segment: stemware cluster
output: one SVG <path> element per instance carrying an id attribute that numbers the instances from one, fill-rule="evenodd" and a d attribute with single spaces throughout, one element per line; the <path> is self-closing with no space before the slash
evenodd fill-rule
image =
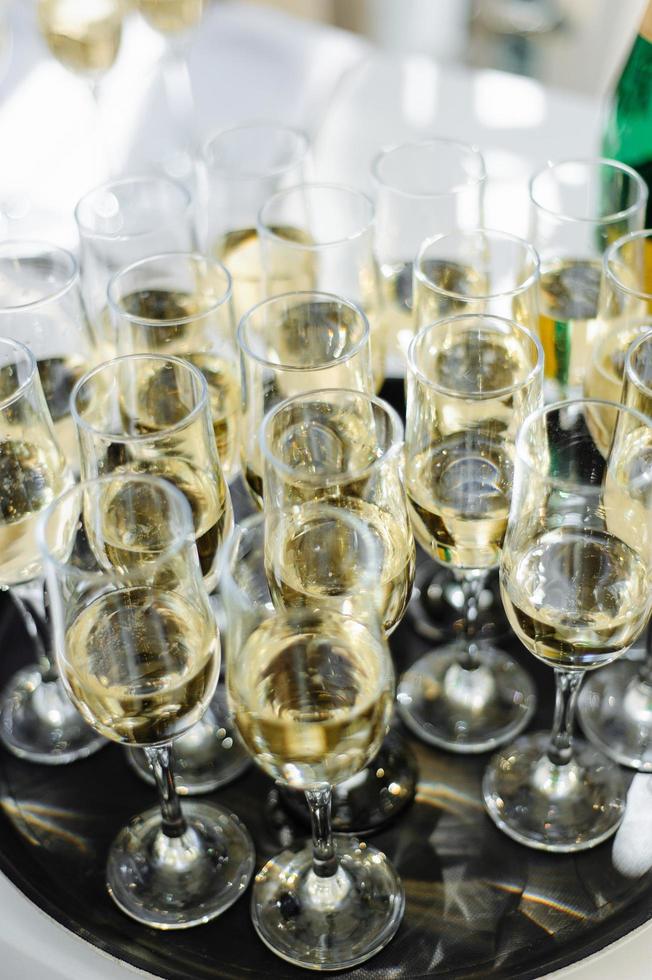
<path id="1" fill-rule="evenodd" d="M 205 142 L 196 199 L 177 181 L 161 175 L 123 176 L 87 193 L 76 207 L 80 257 L 39 242 L 5 242 L 0 249 L 0 577 L 23 615 L 40 662 L 12 679 L 0 702 L 0 739 L 16 756 L 48 764 L 69 763 L 113 741 L 125 746 L 132 770 L 156 785 L 161 806 L 137 816 L 117 836 L 108 855 L 107 888 L 119 908 L 136 920 L 161 929 L 192 927 L 218 916 L 246 891 L 256 865 L 253 842 L 237 814 L 196 798 L 238 777 L 252 760 L 279 785 L 282 805 L 311 828 L 313 844 L 288 846 L 259 870 L 251 892 L 252 919 L 258 935 L 278 956 L 309 969 L 342 970 L 370 958 L 392 940 L 406 903 L 399 874 L 385 855 L 359 838 L 399 815 L 414 797 L 418 767 L 397 723 L 431 746 L 461 755 L 495 751 L 484 772 L 486 812 L 503 832 L 529 847 L 566 853 L 592 847 L 614 833 L 625 811 L 626 781 L 617 763 L 652 771 L 652 667 L 621 657 L 644 631 L 652 604 L 652 298 L 645 286 L 645 185 L 631 169 L 607 160 L 567 161 L 547 167 L 531 179 L 531 242 L 483 226 L 484 162 L 477 148 L 436 138 L 382 150 L 371 166 L 375 200 L 355 188 L 309 181 L 308 141 L 300 132 L 266 123 L 229 129 Z M 557 692 L 552 734 L 522 734 L 534 715 L 537 694 L 526 657 L 509 642 L 509 627 L 529 653 L 554 669 Z M 414 629 L 439 643 L 396 678 L 387 640 L 407 614 Z M 387 362 L 400 357 L 406 368 L 406 423 L 380 395 Z M 140 0 L 141 13 L 161 32 L 182 30 L 152 0 Z M 234 515 L 231 492 L 237 479 L 247 488 L 254 516 Z M 572 737 L 576 706 L 588 741 Z M 427 558 L 417 571 L 415 538 Z"/>

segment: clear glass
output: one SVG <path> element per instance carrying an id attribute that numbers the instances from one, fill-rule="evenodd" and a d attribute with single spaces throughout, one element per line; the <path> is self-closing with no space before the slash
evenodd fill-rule
<path id="1" fill-rule="evenodd" d="M 652 772 L 652 632 L 648 626 L 647 642 L 643 660 L 630 660 L 625 657 L 588 676 L 579 695 L 578 716 L 584 733 L 601 751 L 620 764 L 645 772 Z M 625 377 L 620 399 L 622 403 L 652 418 L 652 322 L 646 332 L 633 342 L 626 353 Z M 597 413 L 593 413 L 592 434 L 603 456 L 607 454 L 617 418 L 613 411 L 603 408 Z M 625 300 L 626 306 L 631 302 L 634 309 L 632 327 L 636 326 L 636 307 L 647 300 L 647 294 L 633 290 Z M 611 437 L 607 445 L 602 438 L 605 421 Z M 645 240 L 650 233 L 644 231 L 638 242 Z"/>
<path id="2" fill-rule="evenodd" d="M 82 197 L 74 210 L 80 242 L 81 287 L 84 305 L 95 334 L 101 344 L 103 360 L 116 355 L 116 344 L 107 303 L 107 290 L 110 279 L 122 268 L 140 259 L 165 252 L 195 251 L 197 243 L 194 211 L 190 194 L 183 185 L 169 178 L 157 175 L 128 176 L 101 185 Z"/>
<path id="3" fill-rule="evenodd" d="M 290 291 L 315 290 L 333 293 L 354 303 L 364 310 L 370 325 L 370 339 L 376 389 L 380 388 L 384 378 L 385 354 L 382 327 L 382 298 L 380 276 L 373 252 L 374 207 L 370 199 L 360 191 L 342 185 L 305 183 L 277 192 L 261 207 L 258 222 L 265 296 L 270 297 Z"/>
<path id="4" fill-rule="evenodd" d="M 386 402 L 362 392 L 327 388 L 296 396 L 278 405 L 265 417 L 260 434 L 264 465 L 264 508 L 267 519 L 268 551 L 281 552 L 282 562 L 276 561 L 273 566 L 278 574 L 269 574 L 273 592 L 292 602 L 308 589 L 311 603 L 318 591 L 352 592 L 356 586 L 345 587 L 349 575 L 354 573 L 349 533 L 342 527 L 338 547 L 336 530 L 331 530 L 328 543 L 322 542 L 319 556 L 327 562 L 331 581 L 324 587 L 325 572 L 311 561 L 311 552 L 318 550 L 323 526 L 320 509 L 327 502 L 359 518 L 371 532 L 380 552 L 377 607 L 385 634 L 389 635 L 403 618 L 409 599 L 415 570 L 415 548 L 402 481 L 403 428 L 399 418 Z M 394 733 L 381 747 L 381 754 L 355 775 L 355 780 L 338 785 L 335 802 L 339 825 L 358 832 L 379 826 L 398 814 L 413 797 L 415 788 L 415 767 L 411 754 Z M 394 785 L 389 798 L 385 787 Z"/>
<path id="5" fill-rule="evenodd" d="M 239 363 L 235 346 L 231 278 L 227 270 L 221 263 L 196 253 L 167 253 L 143 259 L 121 270 L 109 283 L 108 298 L 117 349 L 120 354 L 145 353 L 169 354 L 183 358 L 196 366 L 203 374 L 208 386 L 215 438 L 222 468 L 227 480 L 234 476 L 239 461 L 238 430 L 240 407 Z"/>
<path id="6" fill-rule="evenodd" d="M 597 330 L 591 350 L 591 356 L 584 380 L 584 397 L 621 402 L 625 361 L 629 347 L 639 337 L 652 329 L 652 292 L 647 292 L 646 277 L 646 260 L 652 246 L 652 231 L 645 230 L 627 235 L 613 242 L 606 250 L 603 259 Z M 604 454 L 608 451 L 613 431 L 614 418 L 607 412 L 600 420 L 600 432 L 594 433 Z"/>
<path id="7" fill-rule="evenodd" d="M 210 701 L 219 674 L 220 644 L 198 558 L 192 514 L 186 498 L 168 482 L 153 477 L 114 473 L 70 489 L 50 506 L 39 523 L 38 535 L 48 583 L 57 657 L 68 692 L 84 717 L 100 734 L 121 744 L 143 746 L 152 762 L 160 797 L 160 807 L 138 815 L 116 836 L 108 855 L 107 888 L 120 910 L 138 921 L 160 929 L 186 928 L 213 919 L 243 894 L 254 869 L 254 851 L 249 835 L 235 815 L 214 805 L 190 803 L 182 809 L 174 785 L 171 764 L 171 743 L 198 720 Z"/>
<path id="8" fill-rule="evenodd" d="M 515 438 L 523 419 L 542 403 L 543 354 L 537 338 L 514 320 L 481 314 L 469 314 L 446 318 L 423 328 L 414 338 L 408 353 L 406 448 L 406 489 L 415 536 L 428 555 L 453 571 L 463 592 L 462 629 L 456 640 L 423 656 L 402 676 L 397 694 L 400 717 L 422 740 L 457 753 L 480 753 L 503 743 L 525 727 L 535 708 L 535 691 L 530 677 L 512 657 L 477 634 L 478 603 L 488 571 L 498 564 L 506 527 L 513 474 Z"/>
<path id="9" fill-rule="evenodd" d="M 74 425 L 70 416 L 70 395 L 76 381 L 98 358 L 97 344 L 85 315 L 81 299 L 78 266 L 72 254 L 57 246 L 42 242 L 16 240 L 1 242 L 0 250 L 0 336 L 11 337 L 27 345 L 36 357 L 41 382 L 57 439 L 69 466 L 78 471 L 78 456 Z"/>
<path id="10" fill-rule="evenodd" d="M 541 264 L 539 307 L 539 332 L 545 355 L 546 396 L 548 400 L 580 395 L 595 338 L 599 330 L 598 309 L 603 254 L 609 245 L 624 234 L 643 228 L 648 191 L 644 181 L 633 169 L 615 161 L 596 158 L 550 163 L 530 180 L 530 231 L 528 237 L 539 253 Z"/>
<path id="11" fill-rule="evenodd" d="M 332 294 L 313 292 L 297 292 L 274 297 L 253 308 L 240 322 L 237 337 L 240 354 L 242 391 L 241 448 L 243 476 L 256 506 L 262 506 L 262 462 L 259 443 L 260 425 L 268 411 L 287 397 L 306 391 L 330 387 L 354 389 L 371 393 L 374 389 L 368 320 L 358 307 Z"/>
<path id="12" fill-rule="evenodd" d="M 257 516 L 236 528 L 225 559 L 224 593 L 229 619 L 229 637 L 227 645 L 229 696 L 243 736 L 256 762 L 279 782 L 305 792 L 313 833 L 312 847 L 296 843 L 269 861 L 257 874 L 252 899 L 252 918 L 258 935 L 271 950 L 284 959 L 309 969 L 342 970 L 370 958 L 392 939 L 402 919 L 405 895 L 396 871 L 381 852 L 344 835 L 332 836 L 330 821 L 331 781 L 349 776 L 375 753 L 389 720 L 393 690 L 393 672 L 388 650 L 375 620 L 373 599 L 362 623 L 332 609 L 316 612 L 306 608 L 275 614 L 265 576 L 263 517 Z M 270 688 L 264 677 L 281 671 L 281 680 Z M 332 751 L 323 752 L 325 728 Z"/>
<path id="13" fill-rule="evenodd" d="M 138 10 L 152 28 L 167 37 L 177 37 L 197 27 L 201 21 L 205 5 L 205 0 L 137 0 L 136 5 Z"/>
<path id="14" fill-rule="evenodd" d="M 208 140 L 203 148 L 203 170 L 205 209 L 202 231 L 203 250 L 225 263 L 233 278 L 235 314 L 238 322 L 247 311 L 265 298 L 257 226 L 258 212 L 267 199 L 279 190 L 305 181 L 309 145 L 305 134 L 288 127 L 267 122 L 242 125 L 222 131 Z"/>
<path id="15" fill-rule="evenodd" d="M 479 313 L 509 317 L 531 330 L 536 330 L 538 323 L 538 295 L 539 261 L 535 250 L 528 242 L 505 232 L 478 228 L 456 231 L 430 238 L 423 242 L 416 257 L 413 288 L 414 302 L 414 324 L 416 330 L 443 317 L 467 313 Z"/>
<path id="16" fill-rule="evenodd" d="M 376 201 L 375 250 L 383 280 L 386 347 L 404 365 L 406 352 L 415 330 L 412 298 L 414 261 L 424 240 L 436 234 L 445 234 L 459 229 L 476 228 L 483 226 L 483 199 L 486 177 L 484 160 L 476 147 L 448 139 L 429 139 L 400 145 L 381 151 L 373 162 L 371 171 Z"/>
<path id="17" fill-rule="evenodd" d="M 487 811 L 501 830 L 522 844 L 545 851 L 572 852 L 593 847 L 615 833 L 625 809 L 626 785 L 620 768 L 599 751 L 573 735 L 575 708 L 584 675 L 620 657 L 641 633 L 649 617 L 652 597 L 649 586 L 652 557 L 652 473 L 649 462 L 652 445 L 652 422 L 637 411 L 612 402 L 609 406 L 615 414 L 614 438 L 605 459 L 593 437 L 595 416 L 605 405 L 588 399 L 558 403 L 535 412 L 525 421 L 517 438 L 511 507 L 501 560 L 501 592 L 510 624 L 528 651 L 555 670 L 557 693 L 552 735 L 537 733 L 520 738 L 496 754 L 484 774 L 483 791 Z"/>
<path id="18" fill-rule="evenodd" d="M 0 737 L 6 748 L 24 760 L 48 764 L 63 764 L 88 755 L 102 746 L 103 741 L 91 731 L 71 703 L 58 677 L 51 647 L 49 627 L 45 609 L 41 560 L 35 534 L 39 513 L 72 482 L 72 476 L 57 441 L 33 354 L 23 345 L 7 338 L 0 338 L 0 482 L 2 489 L 0 504 L 0 588 L 9 589 L 37 654 L 38 662 L 16 673 L 0 695 Z"/>

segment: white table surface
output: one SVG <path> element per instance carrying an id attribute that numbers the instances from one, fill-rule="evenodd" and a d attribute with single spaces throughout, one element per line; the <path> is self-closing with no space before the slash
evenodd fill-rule
<path id="1" fill-rule="evenodd" d="M 485 153 L 490 178 L 487 207 L 487 224 L 525 233 L 525 189 L 528 175 L 548 159 L 589 155 L 596 150 L 601 108 L 593 99 L 545 88 L 531 80 L 491 71 L 476 72 L 414 56 L 399 61 L 377 53 L 361 39 L 334 29 L 290 18 L 265 8 L 226 3 L 213 6 L 192 48 L 190 67 L 197 109 L 197 138 L 243 120 L 271 118 L 301 127 L 313 138 L 316 176 L 366 186 L 368 161 L 378 148 L 417 134 L 441 135 L 477 143 Z M 0 225 L 0 235 L 41 236 L 75 247 L 72 209 L 80 194 L 106 176 L 90 135 L 95 123 L 93 104 L 83 84 L 50 59 L 34 28 L 32 2 L 14 0 L 10 10 L 13 36 L 10 60 L 0 53 L 0 211 L 9 210 L 14 217 Z M 157 66 L 163 47 L 161 40 L 134 17 L 127 27 L 119 61 L 107 79 L 102 96 L 104 125 L 118 167 L 147 167 L 168 138 L 170 127 Z M 0 980 L 124 980 L 142 973 L 108 957 L 49 919 L 0 874 Z M 649 980 L 652 949 L 652 922 L 617 943 L 554 976 L 558 980 Z M 652 793 L 650 777 L 637 776 L 631 788 L 631 805 L 613 845 L 620 872 L 636 876 L 652 865 Z"/>

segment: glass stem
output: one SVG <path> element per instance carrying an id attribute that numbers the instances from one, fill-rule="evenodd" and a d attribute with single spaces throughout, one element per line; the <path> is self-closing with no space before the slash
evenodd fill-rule
<path id="1" fill-rule="evenodd" d="M 478 667 L 476 638 L 477 634 L 477 622 L 479 611 L 479 598 L 486 580 L 487 572 L 483 570 L 455 570 L 455 576 L 461 587 L 463 595 L 462 620 L 462 626 L 464 642 L 464 652 L 459 664 L 464 668 L 470 670 Z"/>
<path id="2" fill-rule="evenodd" d="M 572 743 L 575 713 L 580 687 L 584 677 L 584 672 L 555 669 L 556 694 L 555 707 L 551 736 L 547 752 L 550 762 L 557 766 L 567 765 L 572 760 L 573 750 Z"/>
<path id="3" fill-rule="evenodd" d="M 331 828 L 331 786 L 322 789 L 305 791 L 305 795 L 310 811 L 313 848 L 313 872 L 320 878 L 332 877 L 337 871 L 338 864 L 334 849 Z"/>
<path id="4" fill-rule="evenodd" d="M 175 787 L 171 760 L 172 744 L 168 743 L 162 746 L 148 747 L 144 749 L 153 773 L 158 791 L 162 820 L 162 831 L 168 837 L 174 838 L 182 836 L 188 827 L 182 813 L 180 800 Z"/>
<path id="5" fill-rule="evenodd" d="M 646 633 L 645 656 L 638 673 L 638 681 L 643 684 L 652 688 L 652 621 L 648 624 Z"/>
<path id="6" fill-rule="evenodd" d="M 43 673 L 43 681 L 48 682 L 53 682 L 57 680 L 58 674 L 56 662 L 52 646 L 47 614 L 47 597 L 44 579 L 39 578 L 35 580 L 12 587 L 10 593 L 13 601 L 21 616 L 25 628 L 36 650 L 37 661 Z"/>

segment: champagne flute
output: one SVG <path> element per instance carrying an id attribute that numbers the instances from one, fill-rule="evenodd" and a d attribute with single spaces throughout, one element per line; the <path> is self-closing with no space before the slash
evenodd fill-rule
<path id="1" fill-rule="evenodd" d="M 385 368 L 384 338 L 382 334 L 382 298 L 379 272 L 373 253 L 374 206 L 369 198 L 358 190 L 342 185 L 315 183 L 304 183 L 276 192 L 261 208 L 258 218 L 258 232 L 260 243 L 265 295 L 269 297 L 289 290 L 318 290 L 332 293 L 355 303 L 364 310 L 370 324 L 370 340 L 376 390 L 382 386 Z"/>
<path id="2" fill-rule="evenodd" d="M 498 827 L 520 843 L 545 851 L 571 852 L 593 847 L 613 834 L 624 814 L 626 786 L 620 769 L 598 750 L 573 736 L 575 708 L 584 674 L 611 662 L 625 652 L 646 625 L 650 611 L 652 473 L 649 463 L 652 440 L 652 421 L 633 409 L 610 403 L 616 419 L 614 437 L 606 460 L 592 436 L 591 417 L 604 403 L 580 399 L 554 404 L 533 413 L 524 423 L 517 439 L 512 500 L 501 562 L 501 592 L 510 623 L 528 651 L 554 669 L 557 692 L 552 735 L 538 733 L 522 737 L 494 755 L 484 775 L 483 790 L 486 808 Z"/>
<path id="3" fill-rule="evenodd" d="M 343 835 L 330 835 L 330 797 L 332 784 L 353 776 L 376 753 L 390 718 L 393 690 L 393 671 L 388 649 L 374 615 L 376 599 L 372 593 L 362 623 L 333 609 L 298 609 L 274 614 L 264 574 L 264 534 L 260 515 L 237 527 L 226 553 L 223 586 L 229 615 L 228 668 L 229 695 L 241 733 L 256 762 L 278 782 L 305 792 L 311 815 L 314 845 L 289 847 L 266 864 L 257 875 L 252 900 L 252 915 L 257 934 L 274 953 L 295 964 L 312 969 L 345 969 L 369 958 L 390 942 L 402 919 L 405 895 L 397 873 L 382 852 Z M 350 553 L 360 570 L 360 551 Z"/>
<path id="4" fill-rule="evenodd" d="M 192 251 L 197 247 L 192 198 L 183 185 L 169 178 L 156 175 L 127 177 L 104 184 L 92 190 L 80 199 L 74 211 L 80 242 L 80 259 L 82 295 L 87 315 L 108 359 L 116 353 L 116 340 L 107 303 L 107 290 L 110 279 L 122 268 L 142 258 L 166 252 Z"/>
<path id="5" fill-rule="evenodd" d="M 304 178 L 309 143 L 303 133 L 285 126 L 266 122 L 241 125 L 218 133 L 205 143 L 202 158 L 206 210 L 203 231 L 206 252 L 212 254 L 226 265 L 232 275 L 235 313 L 238 322 L 249 309 L 264 299 L 261 262 L 257 226 L 258 212 L 267 199 L 278 190 L 301 182 Z M 270 296 L 295 289 L 291 279 L 268 287 Z M 284 235 L 291 238 L 294 229 L 285 228 Z"/>
<path id="6" fill-rule="evenodd" d="M 196 253 L 168 253 L 139 260 L 118 272 L 109 283 L 108 296 L 117 348 L 120 354 L 141 353 L 159 353 L 179 356 L 193 364 L 202 372 L 208 386 L 215 439 L 222 469 L 227 480 L 234 475 L 238 464 L 239 380 L 239 364 L 235 347 L 231 279 L 229 273 L 221 263 Z"/>
<path id="7" fill-rule="evenodd" d="M 171 744 L 199 720 L 211 698 L 219 673 L 220 644 L 198 560 L 192 514 L 186 497 L 169 482 L 149 476 L 116 472 L 70 489 L 50 505 L 41 520 L 38 531 L 50 596 L 58 662 L 70 696 L 95 731 L 120 744 L 144 746 L 155 774 L 161 805 L 136 816 L 118 835 L 109 850 L 106 887 L 120 910 L 140 922 L 159 929 L 186 928 L 213 919 L 242 895 L 254 869 L 254 850 L 248 833 L 234 814 L 213 804 L 188 802 L 182 810 L 175 790 L 171 764 Z"/>
<path id="8" fill-rule="evenodd" d="M 163 477 L 177 486 L 189 500 L 195 524 L 196 541 L 205 583 L 210 592 L 217 586 L 221 548 L 233 522 L 231 500 L 217 454 L 207 386 L 203 375 L 188 362 L 171 356 L 136 354 L 117 357 L 84 376 L 73 391 L 72 408 L 80 445 L 81 472 L 85 479 L 113 472 L 141 472 Z M 197 726 L 181 737 L 175 746 L 178 791 L 185 793 L 207 792 L 238 776 L 247 765 L 247 755 L 234 734 L 226 708 L 224 691 L 218 691 L 214 701 Z M 143 754 L 129 753 L 129 761 L 142 777 L 151 778 Z"/>
<path id="9" fill-rule="evenodd" d="M 137 6 L 140 13 L 151 27 L 166 36 L 173 37 L 184 34 L 196 27 L 200 22 L 205 8 L 205 0 L 137 0 Z"/>
<path id="10" fill-rule="evenodd" d="M 604 668 L 589 675 L 580 692 L 578 703 L 578 715 L 584 734 L 605 754 L 620 764 L 645 772 L 652 772 L 652 661 L 650 649 L 652 634 L 648 628 L 647 649 L 642 663 L 624 657 Z M 621 403 L 652 418 L 652 324 L 647 324 L 647 331 L 631 344 L 626 355 Z M 612 410 L 598 412 L 599 424 L 607 417 L 612 437 L 617 416 Z M 602 454 L 607 456 L 611 441 L 605 453 L 603 441 L 595 436 L 602 431 L 593 424 L 591 432 Z M 637 289 L 630 298 L 635 308 L 642 299 Z"/>
<path id="11" fill-rule="evenodd" d="M 476 629 L 478 602 L 488 571 L 498 564 L 507 521 L 513 471 L 514 441 L 522 420 L 542 402 L 543 353 L 536 337 L 513 320 L 482 314 L 469 314 L 446 318 L 422 328 L 409 348 L 406 444 L 406 489 L 415 536 L 430 556 L 450 568 L 457 577 L 464 597 L 462 634 L 452 642 L 421 657 L 400 679 L 397 698 L 400 717 L 419 737 L 432 744 L 459 753 L 482 753 L 510 739 L 528 724 L 535 707 L 534 685 L 520 665 L 496 646 L 479 638 Z"/>
<path id="12" fill-rule="evenodd" d="M 596 338 L 592 346 L 591 356 L 584 380 L 584 397 L 621 402 L 625 361 L 629 347 L 638 337 L 652 329 L 652 294 L 645 292 L 645 257 L 652 231 L 645 230 L 620 237 L 606 249 L 603 259 L 598 318 L 599 324 Z M 600 449 L 605 456 L 609 449 L 613 432 L 614 417 L 607 411 L 605 415 L 593 414 L 596 430 L 593 434 Z"/>
<path id="13" fill-rule="evenodd" d="M 483 157 L 476 147 L 449 139 L 429 139 L 403 144 L 382 150 L 374 160 L 371 171 L 376 202 L 375 249 L 382 276 L 385 295 L 386 347 L 404 364 L 406 351 L 415 331 L 413 315 L 413 264 L 421 243 L 430 236 L 467 228 L 479 228 L 483 223 L 483 201 L 486 173 Z"/>
<path id="14" fill-rule="evenodd" d="M 531 178 L 530 185 L 530 239 L 539 253 L 541 264 L 539 287 L 539 333 L 545 355 L 546 395 L 548 399 L 578 395 L 581 391 L 592 348 L 599 331 L 598 308 L 603 255 L 608 245 L 626 233 L 643 228 L 648 191 L 644 181 L 634 170 L 616 161 L 597 158 L 550 163 Z"/>
<path id="15" fill-rule="evenodd" d="M 537 330 L 539 261 L 535 249 L 522 239 L 503 232 L 472 228 L 438 235 L 423 242 L 416 257 L 413 280 L 414 325 L 417 330 L 446 316 L 468 313 L 482 313 L 509 317 L 531 330 Z M 425 562 L 418 567 L 410 612 L 417 633 L 438 642 L 459 623 L 464 604 L 464 595 L 459 583 L 446 566 Z M 506 631 L 507 625 L 498 596 L 498 576 L 493 574 L 487 580 L 477 602 L 475 629 L 485 635 L 500 635 Z"/>
<path id="16" fill-rule="evenodd" d="M 41 382 L 57 440 L 67 463 L 73 470 L 78 470 L 78 457 L 74 425 L 70 416 L 70 395 L 75 383 L 96 357 L 96 342 L 84 312 L 80 292 L 79 272 L 74 256 L 64 249 L 44 242 L 24 241 L 7 241 L 0 244 L 0 336 L 11 337 L 27 345 L 36 357 Z"/>
<path id="17" fill-rule="evenodd" d="M 72 483 L 72 476 L 56 439 L 33 354 L 23 345 L 6 337 L 0 340 L 0 588 L 9 589 L 37 652 L 39 663 L 16 673 L 0 695 L 0 737 L 6 748 L 22 759 L 47 764 L 65 763 L 84 757 L 101 748 L 104 743 L 86 724 L 71 703 L 57 675 L 51 647 L 44 600 L 42 567 L 35 534 L 35 528 L 39 513 L 60 493 Z"/>
<path id="18" fill-rule="evenodd" d="M 325 502 L 357 516 L 370 530 L 380 551 L 378 608 L 383 632 L 389 636 L 405 614 L 414 576 L 415 549 L 401 477 L 403 434 L 401 421 L 388 403 L 363 392 L 341 389 L 322 389 L 291 397 L 270 411 L 262 425 L 260 439 L 264 462 L 264 508 L 267 519 L 268 554 L 279 556 L 267 564 L 273 596 L 308 592 L 312 600 L 319 589 L 346 591 L 341 585 L 351 571 L 352 552 L 347 531 L 343 527 L 338 544 L 336 532 L 328 525 L 330 544 L 319 541 L 324 523 L 318 510 Z M 376 828 L 401 811 L 414 798 L 416 770 L 411 754 L 405 745 L 393 737 L 384 742 L 379 753 L 368 766 L 360 769 L 351 783 L 344 781 L 337 787 L 334 800 L 339 825 L 359 831 Z M 322 587 L 326 572 L 304 558 L 304 550 L 317 552 L 328 565 L 333 580 Z"/>
<path id="19" fill-rule="evenodd" d="M 296 292 L 274 297 L 257 305 L 243 317 L 236 333 L 240 353 L 242 396 L 241 442 L 242 468 L 247 487 L 255 504 L 263 507 L 263 469 L 259 441 L 260 426 L 266 413 L 275 405 L 294 394 L 319 388 L 336 387 L 372 392 L 374 387 L 369 336 L 369 324 L 363 312 L 353 304 L 332 294 L 315 292 Z"/>

